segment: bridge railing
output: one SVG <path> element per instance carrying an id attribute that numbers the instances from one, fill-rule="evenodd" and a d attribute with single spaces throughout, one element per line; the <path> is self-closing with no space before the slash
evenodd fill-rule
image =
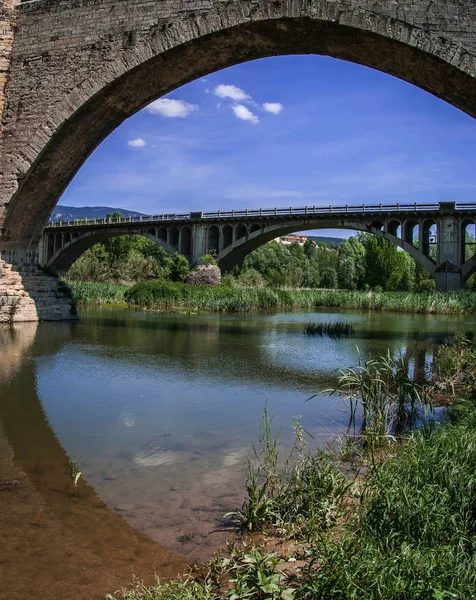
<path id="1" fill-rule="evenodd" d="M 48 228 L 71 226 L 78 227 L 84 226 L 151 222 L 189 221 L 271 217 L 302 217 L 326 215 L 355 215 L 372 214 L 436 212 L 441 210 L 476 211 L 476 203 L 459 204 L 451 203 L 398 203 L 394 204 L 367 204 L 353 205 L 288 207 L 264 209 L 254 209 L 202 212 L 179 213 L 155 215 L 143 215 L 136 217 L 131 217 L 92 219 L 80 219 L 69 221 L 58 221 L 49 223 Z"/>

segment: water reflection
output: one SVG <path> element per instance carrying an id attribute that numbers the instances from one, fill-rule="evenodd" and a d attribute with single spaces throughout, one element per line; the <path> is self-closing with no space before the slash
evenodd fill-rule
<path id="1" fill-rule="evenodd" d="M 315 442 L 323 446 L 330 437 L 345 429 L 348 416 L 339 400 L 324 394 L 307 403 L 307 398 L 332 384 L 337 368 L 355 365 L 359 358 L 401 352 L 418 375 L 422 377 L 439 343 L 456 328 L 475 329 L 462 318 L 366 313 L 295 313 L 254 316 L 187 316 L 105 310 L 84 312 L 79 323 L 46 323 L 34 328 L 0 332 L 2 355 L 0 374 L 0 417 L 18 460 L 32 473 L 39 473 L 38 485 L 64 492 L 67 474 L 67 458 L 64 450 L 81 461 L 83 475 L 99 497 L 125 519 L 171 549 L 195 559 L 206 558 L 226 537 L 221 516 L 243 502 L 243 463 L 257 437 L 261 412 L 266 401 L 278 427 L 283 425 L 283 445 L 291 444 L 291 417 L 300 413 L 304 427 L 313 434 Z M 347 319 L 355 323 L 355 336 L 337 340 L 302 335 L 305 322 L 319 320 Z M 185 531 L 196 536 L 184 545 L 179 539 Z"/>

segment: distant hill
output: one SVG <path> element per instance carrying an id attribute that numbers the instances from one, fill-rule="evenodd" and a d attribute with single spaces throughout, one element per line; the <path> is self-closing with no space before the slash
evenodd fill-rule
<path id="1" fill-rule="evenodd" d="M 315 236 L 308 236 L 308 239 L 316 242 L 317 243 L 322 242 L 330 245 L 339 246 L 345 240 L 342 238 L 335 237 Z"/>
<path id="2" fill-rule="evenodd" d="M 60 221 L 67 221 L 79 219 L 84 219 L 105 218 L 107 213 L 111 213 L 112 214 L 117 211 L 121 213 L 125 217 L 134 217 L 141 216 L 141 213 L 120 208 L 114 208 L 102 206 L 100 207 L 72 207 L 57 205 L 54 210 L 49 220 L 53 222 Z"/>

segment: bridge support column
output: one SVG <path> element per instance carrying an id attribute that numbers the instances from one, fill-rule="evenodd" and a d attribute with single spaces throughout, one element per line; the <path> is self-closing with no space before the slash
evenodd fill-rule
<path id="1" fill-rule="evenodd" d="M 192 243 L 191 266 L 199 264 L 201 258 L 206 252 L 206 241 L 207 230 L 205 226 L 198 224 L 194 224 L 192 228 Z"/>
<path id="2" fill-rule="evenodd" d="M 0 252 L 0 324 L 11 324 L 18 322 L 48 320 L 65 320 L 78 319 L 73 302 L 57 277 L 45 273 L 40 269 L 38 259 L 39 255 L 38 250 L 33 251 L 5 250 Z"/>
<path id="3" fill-rule="evenodd" d="M 435 277 L 437 290 L 442 291 L 447 291 L 460 289 L 463 285 L 462 272 L 461 268 L 463 261 L 461 250 L 462 245 L 460 235 L 459 219 L 452 215 L 445 215 L 439 219 L 438 225 L 437 244 L 437 264 Z"/>

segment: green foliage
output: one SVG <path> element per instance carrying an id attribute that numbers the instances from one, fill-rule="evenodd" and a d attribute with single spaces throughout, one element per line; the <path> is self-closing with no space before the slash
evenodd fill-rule
<path id="1" fill-rule="evenodd" d="M 80 305 L 89 304 L 119 304 L 124 303 L 124 294 L 130 286 L 113 283 L 98 283 L 84 282 L 68 281 L 64 282 L 68 289 L 71 296 L 76 304 Z"/>
<path id="2" fill-rule="evenodd" d="M 158 581 L 154 586 L 147 587 L 140 583 L 136 584 L 132 590 L 123 590 L 120 596 L 116 595 L 106 595 L 105 600 L 145 600 L 214 600 L 215 596 L 211 589 L 211 586 L 205 583 L 200 583 L 191 577 L 186 577 L 176 581 L 162 582 Z"/>
<path id="3" fill-rule="evenodd" d="M 476 291 L 476 274 L 472 274 L 468 279 L 465 286 L 467 290 Z"/>
<path id="4" fill-rule="evenodd" d="M 405 257 L 405 253 L 398 250 L 396 246 L 389 241 L 383 238 L 368 234 L 358 236 L 365 249 L 365 280 L 373 290 L 376 286 L 380 286 L 384 291 L 395 291 L 401 289 L 402 280 L 406 275 L 406 271 L 409 263 Z"/>
<path id="5" fill-rule="evenodd" d="M 264 280 L 262 276 L 256 269 L 252 268 L 248 268 L 241 271 L 239 275 L 236 279 L 236 283 L 243 286 L 248 287 L 262 287 L 264 284 Z"/>
<path id="6" fill-rule="evenodd" d="M 285 310 L 295 308 L 315 309 L 324 307 L 335 308 L 348 308 L 360 310 L 381 310 L 407 313 L 462 314 L 476 312 L 476 295 L 468 291 L 446 292 L 435 292 L 424 294 L 393 292 L 380 293 L 357 291 L 323 290 L 293 290 L 254 286 L 250 287 L 237 286 L 233 277 L 231 286 L 228 280 L 224 286 L 193 286 L 163 280 L 144 282 L 131 286 L 108 283 L 93 283 L 69 281 L 65 282 L 73 299 L 79 304 L 91 303 L 95 304 L 118 303 L 127 302 L 132 305 L 160 309 L 176 308 L 216 312 L 250 312 L 264 310 Z M 123 297 L 127 290 L 127 298 Z"/>
<path id="7" fill-rule="evenodd" d="M 145 237 L 137 235 L 124 235 L 115 237 L 95 245 L 85 252 L 71 267 L 68 274 L 69 280 L 74 281 L 100 282 L 104 281 L 125 283 L 151 279 L 168 278 L 173 270 L 176 277 L 177 271 L 174 261 L 175 257 L 171 257 L 161 246 Z"/>
<path id="8" fill-rule="evenodd" d="M 435 280 L 431 279 L 424 279 L 420 281 L 416 287 L 415 291 L 418 293 L 423 293 L 434 292 L 436 289 L 436 284 Z"/>
<path id="9" fill-rule="evenodd" d="M 475 597 L 476 583 L 476 532 L 474 510 L 476 503 L 476 433 L 474 404 L 458 421 L 436 428 L 417 431 L 395 454 L 373 468 L 367 479 L 362 497 L 360 510 L 347 528 L 342 540 L 311 550 L 311 565 L 318 564 L 319 570 L 309 569 L 296 594 L 300 598 L 312 600 L 362 598 L 373 600 L 418 600 L 452 598 L 469 600 Z"/>
<path id="10" fill-rule="evenodd" d="M 69 459 L 69 476 L 70 482 L 73 488 L 76 489 L 78 485 L 79 480 L 82 474 L 80 470 L 80 464 L 78 460 Z"/>
<path id="11" fill-rule="evenodd" d="M 210 253 L 203 255 L 200 259 L 200 263 L 203 265 L 216 265 L 216 252 L 211 251 Z"/>
<path id="12" fill-rule="evenodd" d="M 353 432 L 364 447 L 372 449 L 383 445 L 413 428 L 420 418 L 428 412 L 431 407 L 426 391 L 422 386 L 413 380 L 410 374 L 408 362 L 402 357 L 393 357 L 388 353 L 386 356 L 366 361 L 356 367 L 339 370 L 338 384 L 335 388 L 324 392 L 341 396 L 349 407 L 349 432 Z M 355 430 L 360 419 L 359 433 Z"/>
<path id="13" fill-rule="evenodd" d="M 244 556 L 242 560 L 233 564 L 230 571 L 233 576 L 229 582 L 234 586 L 225 596 L 230 600 L 239 600 L 243 599 L 258 600 L 292 600 L 294 596 L 293 589 L 285 587 L 285 575 L 276 568 L 281 561 L 274 553 L 267 553 L 258 548 L 253 547 Z"/>
<path id="14" fill-rule="evenodd" d="M 458 332 L 444 344 L 439 347 L 434 366 L 434 373 L 438 379 L 437 384 L 440 391 L 451 392 L 453 396 L 458 392 L 473 396 L 476 389 L 476 342 L 465 337 L 464 332 Z"/>
<path id="15" fill-rule="evenodd" d="M 259 447 L 254 447 L 254 461 L 248 460 L 247 493 L 242 509 L 236 513 L 241 517 L 242 526 L 249 531 L 258 531 L 272 527 L 282 535 L 291 535 L 309 539 L 318 531 L 324 530 L 335 521 L 341 511 L 343 500 L 348 488 L 345 477 L 336 469 L 329 458 L 321 451 L 313 452 L 305 450 L 304 431 L 298 418 L 293 421 L 295 440 L 292 448 L 284 457 L 280 457 L 279 448 L 280 430 L 273 432 L 272 427 L 273 418 L 269 417 L 267 406 L 265 406 L 260 429 Z"/>
<path id="16" fill-rule="evenodd" d="M 418 266 L 410 255 L 401 251 L 389 241 L 371 234 L 361 234 L 343 241 L 338 248 L 308 240 L 301 246 L 296 242 L 286 245 L 273 241 L 259 248 L 247 256 L 242 267 L 237 269 L 237 273 L 252 269 L 260 273 L 266 283 L 272 287 L 338 288 L 351 290 L 377 288 L 383 291 L 391 290 L 412 291 L 422 278 L 429 278 L 428 273 Z"/>
<path id="17" fill-rule="evenodd" d="M 184 256 L 180 255 L 174 255 L 170 261 L 169 266 L 170 273 L 169 274 L 171 281 L 178 282 L 184 282 L 189 274 L 191 269 L 187 260 Z"/>

